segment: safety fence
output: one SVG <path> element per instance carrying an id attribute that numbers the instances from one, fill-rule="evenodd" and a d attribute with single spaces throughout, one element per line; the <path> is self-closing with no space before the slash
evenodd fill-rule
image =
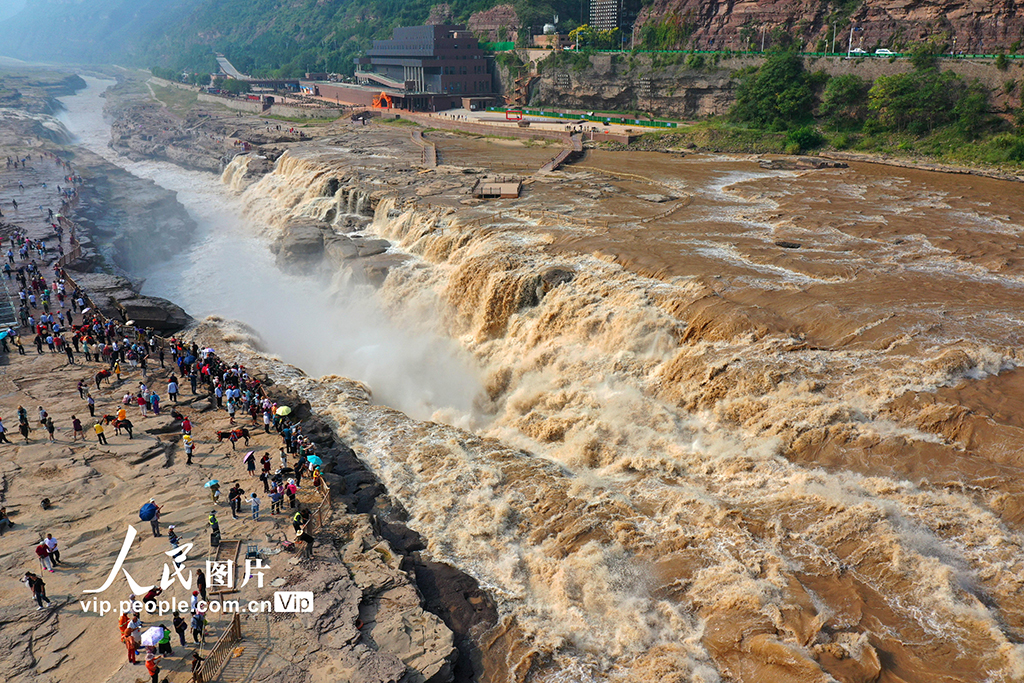
<path id="1" fill-rule="evenodd" d="M 633 119 L 595 114 L 587 114 L 520 108 L 490 107 L 486 111 L 503 113 L 507 111 L 513 111 L 520 112 L 525 115 L 566 120 L 641 126 L 645 127 L 666 128 L 675 128 L 679 125 L 675 122 L 638 119 Z"/>
<path id="2" fill-rule="evenodd" d="M 321 500 L 315 511 L 313 511 L 310 518 L 304 527 L 304 531 L 312 535 L 324 527 L 331 511 L 333 508 L 333 504 L 329 486 L 322 478 L 315 490 L 320 494 Z"/>
<path id="3" fill-rule="evenodd" d="M 193 674 L 193 683 L 207 683 L 216 679 L 232 655 L 233 645 L 242 639 L 240 616 L 236 612 L 232 617 L 230 624 L 214 645 L 203 661 L 199 669 Z"/>
<path id="4" fill-rule="evenodd" d="M 768 53 L 758 50 L 745 51 L 741 50 L 707 50 L 635 49 L 588 49 L 580 50 L 581 54 L 593 53 L 598 54 L 683 54 L 706 55 L 725 57 L 765 57 Z M 832 52 L 801 52 L 797 54 L 805 57 L 828 58 L 909 58 L 911 54 L 898 52 L 877 54 L 873 52 L 854 52 L 850 50 L 841 50 Z M 935 53 L 934 56 L 943 59 L 996 59 L 1001 55 L 994 53 L 990 54 L 972 53 Z M 1024 54 L 1002 54 L 1007 59 L 1024 59 Z"/>
<path id="5" fill-rule="evenodd" d="M 436 145 L 423 137 L 422 131 L 418 130 L 414 130 L 411 137 L 413 142 L 421 148 L 421 157 L 423 165 L 428 168 L 436 168 L 437 164 L 437 154 Z"/>

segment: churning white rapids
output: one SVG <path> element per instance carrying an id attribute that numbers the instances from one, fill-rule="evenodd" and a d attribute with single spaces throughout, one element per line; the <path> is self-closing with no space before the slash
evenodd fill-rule
<path id="1" fill-rule="evenodd" d="M 376 399 L 418 418 L 469 414 L 480 385 L 471 359 L 450 342 L 421 329 L 406 329 L 389 320 L 381 311 L 372 288 L 334 284 L 326 287 L 313 278 L 289 275 L 278 269 L 266 242 L 257 236 L 260 231 L 242 221 L 242 201 L 210 174 L 186 170 L 165 161 L 130 161 L 109 149 L 110 127 L 103 114 L 103 92 L 114 82 L 87 77 L 88 88 L 61 100 L 66 109 L 59 117 L 81 145 L 127 171 L 177 193 L 177 198 L 199 226 L 194 236 L 173 259 L 137 276 L 145 277 L 143 293 L 170 299 L 198 319 L 211 315 L 238 320 L 252 327 L 261 336 L 266 350 L 313 375 L 339 374 L 367 383 Z"/>

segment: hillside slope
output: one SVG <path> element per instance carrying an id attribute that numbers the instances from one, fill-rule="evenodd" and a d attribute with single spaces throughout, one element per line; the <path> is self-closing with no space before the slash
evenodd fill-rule
<path id="1" fill-rule="evenodd" d="M 560 14 L 564 31 L 587 17 L 586 0 L 455 0 L 440 5 L 436 0 L 34 0 L 10 20 L 0 22 L 0 53 L 31 60 L 60 61 L 123 62 L 145 67 L 155 65 L 204 71 L 213 67 L 212 52 L 224 52 L 241 70 L 258 75 L 296 76 L 306 71 L 351 72 L 352 58 L 378 38 L 388 37 L 393 27 L 436 21 L 468 22 L 479 27 L 495 23 L 483 13 L 499 5 L 513 37 L 516 26 L 524 27 L 519 36 L 522 43 L 530 29 Z M 1019 52 L 1024 34 L 1024 0 L 703 0 L 645 0 L 634 34 L 636 47 L 660 49 L 753 49 L 794 40 L 809 50 L 829 48 L 845 49 L 854 26 L 854 45 L 870 51 L 880 46 L 896 49 L 930 38 L 949 51 L 980 52 Z"/>
<path id="2" fill-rule="evenodd" d="M 0 24 L 0 53 L 25 60 L 52 62 L 102 62 L 121 61 L 132 55 L 145 53 L 151 41 L 172 30 L 203 0 L 31 0 L 16 14 Z"/>

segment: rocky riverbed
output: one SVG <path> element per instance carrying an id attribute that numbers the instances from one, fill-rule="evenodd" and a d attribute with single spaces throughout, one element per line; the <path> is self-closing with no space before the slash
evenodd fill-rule
<path id="1" fill-rule="evenodd" d="M 59 427 L 53 443 L 36 429 L 27 441 L 10 446 L 1 477 L 0 498 L 15 526 L 5 534 L 0 560 L 13 576 L 36 567 L 31 548 L 48 530 L 61 539 L 65 565 L 46 578 L 53 607 L 36 613 L 25 588 L 13 580 L 0 589 L 0 664 L 11 681 L 71 680 L 133 681 L 138 670 L 122 662 L 124 648 L 117 642 L 116 617 L 96 618 L 77 604 L 83 588 L 101 584 L 128 525 L 145 497 L 157 497 L 165 506 L 163 521 L 173 523 L 201 558 L 207 547 L 203 531 L 210 504 L 201 483 L 214 476 L 224 480 L 245 477 L 232 446 L 214 436 L 227 427 L 227 417 L 203 397 L 188 396 L 177 409 L 194 421 L 197 447 L 196 465 L 186 467 L 176 424 L 167 414 L 137 421 L 134 440 L 108 433 L 110 445 L 71 440 L 70 415 L 87 413 L 75 386 L 79 378 L 91 384 L 96 367 L 68 364 L 61 355 L 12 355 L 0 378 L 8 387 L 0 401 L 0 416 L 10 420 L 16 405 L 45 405 Z M 479 677 L 479 636 L 497 622 L 493 601 L 467 575 L 419 555 L 426 542 L 404 525 L 405 513 L 342 440 L 311 412 L 308 401 L 262 374 L 276 400 L 292 406 L 325 462 L 325 478 L 332 490 L 334 509 L 310 560 L 271 556 L 276 587 L 314 591 L 317 603 L 312 613 L 245 619 L 241 648 L 259 654 L 247 674 L 256 680 L 316 681 L 324 675 L 360 681 L 468 681 Z M 189 240 L 195 225 L 170 192 L 139 179 L 80 148 L 70 147 L 66 132 L 50 118 L 22 118 L 14 108 L 9 120 L 24 121 L 23 127 L 6 126 L 0 154 L 47 150 L 71 159 L 84 179 L 79 206 L 73 211 L 84 255 L 67 269 L 102 315 L 170 332 L 191 325 L 184 335 L 225 349 L 237 331 L 224 321 L 209 320 L 196 328 L 185 311 L 165 300 L 138 295 L 139 275 Z M 245 522 L 222 521 L 226 536 L 249 540 L 275 553 L 292 532 L 284 515 L 257 527 Z M 97 416 L 116 412 L 121 394 L 141 380 L 137 370 L 125 368 L 123 381 L 96 386 Z M 141 578 L 158 575 L 165 544 L 147 538 L 131 571 Z M 25 215 L 0 219 L 0 238 L 17 225 L 36 238 L 53 236 L 49 228 Z M 187 680 L 187 651 L 178 651 L 162 664 L 166 681 Z M 59 172 L 34 161 L 16 176 L 32 183 L 33 190 Z M 379 255 L 382 246 L 349 240 L 340 249 L 321 237 L 320 249 Z M 278 437 L 255 432 L 253 447 L 276 453 Z M 148 381 L 159 388 L 171 370 L 151 367 Z M 173 159 L 186 166 L 214 170 L 199 156 Z M 34 101 L 56 110 L 51 94 L 32 89 Z M 295 240 L 283 248 L 288 262 L 301 263 Z M 224 620 L 211 620 L 209 644 L 228 626 Z M 5 195 L 17 181 L 13 171 L 0 171 Z M 170 146 L 145 152 L 165 159 Z M 38 500 L 49 497 L 53 507 L 40 512 Z M 250 365 L 245 353 L 233 353 L 232 360 Z"/>

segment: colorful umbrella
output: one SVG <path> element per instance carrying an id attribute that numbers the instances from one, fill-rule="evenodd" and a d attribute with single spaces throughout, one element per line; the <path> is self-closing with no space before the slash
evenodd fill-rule
<path id="1" fill-rule="evenodd" d="M 280 406 L 276 411 L 277 416 L 286 416 L 292 413 L 292 409 L 287 406 Z"/>
<path id="2" fill-rule="evenodd" d="M 315 466 L 322 465 L 323 462 L 321 458 L 317 456 L 307 456 L 307 462 Z"/>
<path id="3" fill-rule="evenodd" d="M 141 644 L 144 646 L 157 646 L 159 642 L 164 636 L 164 629 L 159 626 L 149 628 L 141 635 Z"/>
<path id="4" fill-rule="evenodd" d="M 255 450 L 251 450 L 244 455 L 243 456 L 242 461 L 244 462 L 251 456 L 255 453 Z"/>
<path id="5" fill-rule="evenodd" d="M 217 480 L 211 480 L 204 484 L 204 487 L 209 488 L 219 485 L 219 481 Z"/>

